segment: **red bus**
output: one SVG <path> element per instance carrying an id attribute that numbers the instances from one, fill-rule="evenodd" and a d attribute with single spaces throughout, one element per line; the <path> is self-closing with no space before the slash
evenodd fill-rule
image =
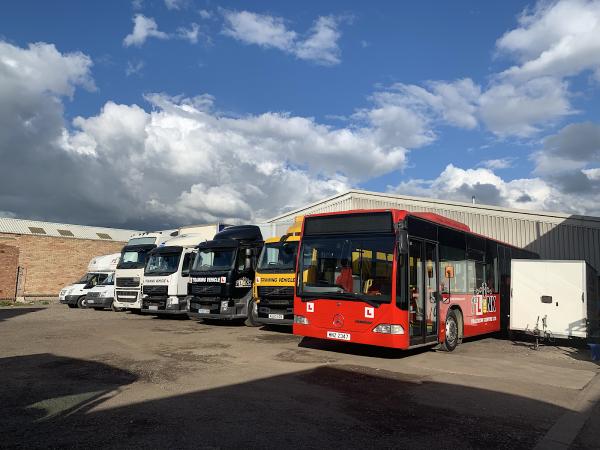
<path id="1" fill-rule="evenodd" d="M 359 210 L 305 216 L 297 265 L 297 278 L 294 302 L 294 334 L 304 336 L 404 349 L 441 343 L 449 352 L 465 338 L 507 329 L 510 288 L 510 258 L 537 259 L 537 254 L 473 233 L 466 225 L 432 213 L 418 213 L 394 210 Z"/>

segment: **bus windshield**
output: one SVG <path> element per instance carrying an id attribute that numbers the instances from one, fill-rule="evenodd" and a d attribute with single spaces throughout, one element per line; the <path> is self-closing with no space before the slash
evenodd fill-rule
<path id="1" fill-rule="evenodd" d="M 158 252 L 150 254 L 144 272 L 145 275 L 167 275 L 175 273 L 178 269 L 181 252 L 173 253 L 166 253 Z"/>
<path id="2" fill-rule="evenodd" d="M 235 253 L 235 248 L 216 248 L 214 249 L 200 249 L 193 263 L 192 271 L 200 271 L 229 270 L 233 265 Z"/>
<path id="3" fill-rule="evenodd" d="M 298 249 L 298 241 L 293 242 L 275 242 L 265 244 L 261 254 L 257 270 L 263 272 L 271 271 L 272 272 L 293 272 L 295 268 L 297 251 Z"/>
<path id="4" fill-rule="evenodd" d="M 303 239 L 298 271 L 299 285 L 298 296 L 312 298 L 317 297 L 322 298 L 359 300 L 382 303 L 391 301 L 392 273 L 395 236 L 386 234 L 370 235 L 359 235 L 307 237 Z"/>

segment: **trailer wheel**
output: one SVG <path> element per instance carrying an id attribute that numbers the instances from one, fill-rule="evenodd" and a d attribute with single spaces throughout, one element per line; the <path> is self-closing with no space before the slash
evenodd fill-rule
<path id="1" fill-rule="evenodd" d="M 85 299 L 85 296 L 80 296 L 77 302 L 77 307 L 80 308 L 86 308 L 87 306 Z"/>
<path id="2" fill-rule="evenodd" d="M 458 321 L 456 315 L 454 311 L 449 311 L 447 316 L 445 325 L 446 329 L 446 337 L 442 347 L 446 351 L 451 352 L 456 348 L 459 342 L 459 332 Z"/>
<path id="3" fill-rule="evenodd" d="M 247 312 L 247 317 L 244 322 L 245 325 L 251 327 L 257 327 L 261 325 L 256 321 L 257 317 L 257 305 L 254 298 L 252 298 L 249 300 Z"/>

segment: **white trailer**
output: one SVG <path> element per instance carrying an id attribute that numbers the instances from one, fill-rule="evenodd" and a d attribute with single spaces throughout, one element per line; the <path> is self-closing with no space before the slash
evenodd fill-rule
<path id="1" fill-rule="evenodd" d="M 548 260 L 519 260 L 513 259 L 511 263 L 510 330 L 514 331 L 525 332 L 547 337 L 568 338 L 589 338 L 597 334 L 600 302 L 598 298 L 598 276 L 595 270 L 584 261 Z"/>

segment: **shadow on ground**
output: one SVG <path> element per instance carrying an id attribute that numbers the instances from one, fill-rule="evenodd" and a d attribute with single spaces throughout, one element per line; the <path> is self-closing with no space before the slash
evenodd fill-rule
<path id="1" fill-rule="evenodd" d="M 32 307 L 25 307 L 21 308 L 17 307 L 11 307 L 9 308 L 0 308 L 0 322 L 6 320 L 22 315 L 39 311 L 46 308 Z"/>
<path id="2" fill-rule="evenodd" d="M 416 377 L 358 366 L 332 365 L 201 391 L 165 397 L 164 388 L 142 381 L 129 371 L 98 363 L 46 354 L 0 359 L 0 415 L 3 421 L 2 447 L 150 447 L 154 448 L 209 447 L 311 447 L 362 448 L 366 447 L 435 448 L 532 448 L 536 442 L 564 411 L 559 407 L 527 398 L 480 389 L 429 381 L 423 377 Z M 138 380 L 118 398 L 126 398 L 131 402 L 124 406 L 111 406 L 111 397 Z M 141 395 L 149 392 L 164 398 L 147 400 Z"/>

